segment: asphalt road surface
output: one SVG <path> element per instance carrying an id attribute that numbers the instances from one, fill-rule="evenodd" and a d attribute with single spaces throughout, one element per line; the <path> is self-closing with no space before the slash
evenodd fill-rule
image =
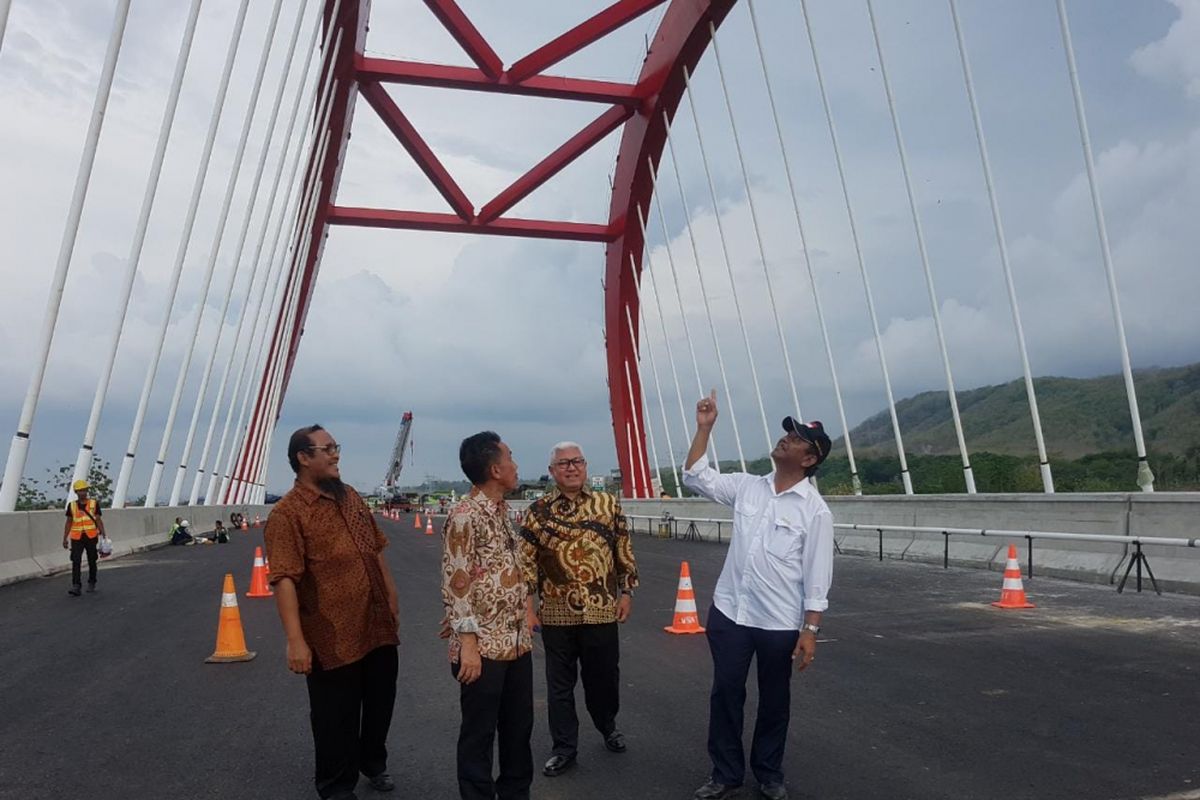
<path id="1" fill-rule="evenodd" d="M 1036 610 L 1000 612 L 987 604 L 999 596 L 1000 574 L 838 556 L 830 608 L 813 668 L 796 678 L 785 768 L 792 798 L 953 800 L 1200 798 L 1200 598 L 1129 593 L 1043 578 L 1026 582 Z M 312 753 L 304 681 L 286 671 L 282 636 L 272 599 L 246 599 L 254 544 L 261 543 L 261 530 L 251 530 L 227 545 L 169 548 L 101 565 L 98 594 L 67 597 L 69 578 L 63 575 L 0 588 L 0 798 L 311 798 Z M 549 754 L 540 642 L 535 652 L 535 799 L 686 798 L 707 778 L 706 729 L 711 664 L 704 636 L 671 636 L 661 629 L 670 623 L 681 559 L 689 561 L 703 618 L 725 554 L 721 545 L 657 540 L 639 534 L 634 543 L 642 577 L 631 620 L 621 628 L 623 707 L 618 720 L 630 746 L 627 754 L 610 754 L 590 725 L 580 697 L 581 737 L 578 766 L 558 778 L 543 778 L 539 766 Z M 440 536 L 424 536 L 408 518 L 383 525 L 393 543 L 387 552 L 401 595 L 401 661 L 389 767 L 400 786 L 393 798 L 455 798 L 454 757 L 458 721 L 457 686 L 449 676 L 444 642 L 438 639 Z M 234 573 L 246 637 L 256 661 L 211 666 L 223 574 Z M 750 734 L 756 694 L 751 680 L 746 729 Z M 757 797 L 752 779 L 739 796 Z M 362 783 L 361 798 L 379 797 Z"/>

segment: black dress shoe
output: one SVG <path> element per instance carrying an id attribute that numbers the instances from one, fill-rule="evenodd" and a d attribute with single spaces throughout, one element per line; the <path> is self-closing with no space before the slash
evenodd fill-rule
<path id="1" fill-rule="evenodd" d="M 722 784 L 710 779 L 706 784 L 697 789 L 694 795 L 695 800 L 719 800 L 733 795 L 740 787 Z"/>
<path id="2" fill-rule="evenodd" d="M 783 783 L 770 783 L 766 784 L 760 784 L 759 789 L 761 795 L 769 800 L 787 800 L 788 794 Z"/>
<path id="3" fill-rule="evenodd" d="M 565 756 L 556 754 L 550 757 L 545 764 L 543 770 L 543 774 L 549 777 L 555 777 L 561 774 L 574 765 L 576 761 L 576 755 Z"/>
<path id="4" fill-rule="evenodd" d="M 96 593 L 96 583 L 89 583 L 87 587 L 87 593 Z"/>
<path id="5" fill-rule="evenodd" d="M 390 792 L 394 790 L 396 785 L 390 775 L 386 771 L 373 776 L 367 776 L 368 783 L 373 789 L 379 792 Z"/>
<path id="6" fill-rule="evenodd" d="M 610 751 L 616 753 L 622 753 L 626 751 L 627 747 L 622 733 L 618 730 L 614 730 L 605 737 L 605 747 Z"/>
<path id="7" fill-rule="evenodd" d="M 68 594 L 77 597 L 82 595 L 81 586 L 77 584 L 74 584 L 71 589 L 68 590 Z"/>

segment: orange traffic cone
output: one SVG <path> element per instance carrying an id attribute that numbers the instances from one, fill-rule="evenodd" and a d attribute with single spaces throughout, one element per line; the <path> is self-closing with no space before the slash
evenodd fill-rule
<path id="1" fill-rule="evenodd" d="M 249 529 L 249 525 L 247 521 L 243 518 L 241 526 L 242 531 L 248 531 Z"/>
<path id="2" fill-rule="evenodd" d="M 257 528 L 262 526 L 262 524 L 260 516 L 256 514 L 254 520 L 253 527 Z"/>
<path id="3" fill-rule="evenodd" d="M 672 625 L 664 627 L 665 631 L 675 634 L 687 634 L 704 633 L 705 629 L 700 626 L 688 562 L 682 562 Z"/>
<path id="4" fill-rule="evenodd" d="M 247 650 L 237 602 L 233 576 L 228 572 L 224 579 L 215 652 L 204 661 L 207 663 L 224 663 L 248 661 L 254 659 L 257 653 Z"/>
<path id="5" fill-rule="evenodd" d="M 1015 545 L 1010 544 L 1003 579 L 1001 599 L 990 604 L 998 608 L 1015 609 L 1036 608 L 1034 604 L 1028 602 L 1023 587 L 1023 583 Z"/>
<path id="6" fill-rule="evenodd" d="M 432 515 L 427 514 L 426 517 L 425 535 L 434 535 L 434 529 L 432 519 Z"/>
<path id="7" fill-rule="evenodd" d="M 422 527 L 421 516 L 419 511 L 415 515 L 414 528 L 419 529 Z"/>
<path id="8" fill-rule="evenodd" d="M 252 572 L 251 587 L 245 596 L 255 598 L 274 596 L 267 581 L 267 571 L 261 546 L 256 546 Z"/>

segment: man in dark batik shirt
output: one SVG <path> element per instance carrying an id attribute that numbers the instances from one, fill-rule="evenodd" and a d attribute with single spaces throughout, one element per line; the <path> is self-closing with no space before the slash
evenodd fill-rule
<path id="1" fill-rule="evenodd" d="M 577 758 L 578 726 L 574 697 L 577 669 L 581 671 L 586 707 L 608 750 L 623 753 L 627 746 L 615 723 L 619 705 L 619 646 L 617 625 L 630 615 L 633 590 L 638 584 L 637 570 L 625 517 L 616 496 L 588 489 L 586 461 L 581 448 L 574 442 L 561 442 L 551 450 L 549 469 L 557 488 L 529 506 L 521 532 L 527 556 L 527 579 L 540 598 L 539 616 L 546 655 L 549 724 L 554 750 L 542 771 L 553 778 L 571 767 Z"/>

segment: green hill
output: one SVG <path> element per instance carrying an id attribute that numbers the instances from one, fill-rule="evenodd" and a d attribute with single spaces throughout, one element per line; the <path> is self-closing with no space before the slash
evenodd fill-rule
<path id="1" fill-rule="evenodd" d="M 1048 453 L 1052 459 L 1077 459 L 1093 453 L 1134 450 L 1131 421 L 1122 376 L 1112 375 L 1088 379 L 1034 378 L 1034 383 Z M 1151 368 L 1133 372 L 1147 447 L 1151 452 L 1183 455 L 1200 449 L 1200 363 L 1178 368 Z M 1034 435 L 1023 379 L 957 393 L 965 437 L 969 451 L 1013 455 L 1037 453 Z M 956 455 L 958 449 L 946 391 L 922 393 L 897 403 L 897 412 L 906 452 L 924 455 Z M 850 431 L 856 457 L 896 455 L 890 416 L 885 409 Z M 844 440 L 837 440 L 834 452 L 844 453 Z"/>
<path id="2" fill-rule="evenodd" d="M 1056 492 L 1136 492 L 1138 466 L 1123 379 L 1117 375 L 1088 379 L 1038 378 L 1034 381 Z M 1035 439 L 1023 380 L 958 392 L 959 406 L 975 479 L 979 492 L 1041 493 L 1042 489 Z M 1161 491 L 1200 491 L 1200 364 L 1174 368 L 1150 368 L 1133 373 L 1155 487 Z M 898 402 L 897 411 L 915 493 L 962 493 L 966 488 L 946 391 L 923 393 Z M 863 494 L 895 494 L 903 492 L 890 418 L 886 409 L 850 431 Z M 819 474 L 823 495 L 851 494 L 854 489 L 844 441 L 839 438 Z M 749 472 L 764 475 L 773 468 L 769 458 L 761 457 L 746 463 Z M 660 468 L 659 477 L 673 493 L 672 471 Z M 722 471 L 737 471 L 739 463 L 723 460 Z"/>

